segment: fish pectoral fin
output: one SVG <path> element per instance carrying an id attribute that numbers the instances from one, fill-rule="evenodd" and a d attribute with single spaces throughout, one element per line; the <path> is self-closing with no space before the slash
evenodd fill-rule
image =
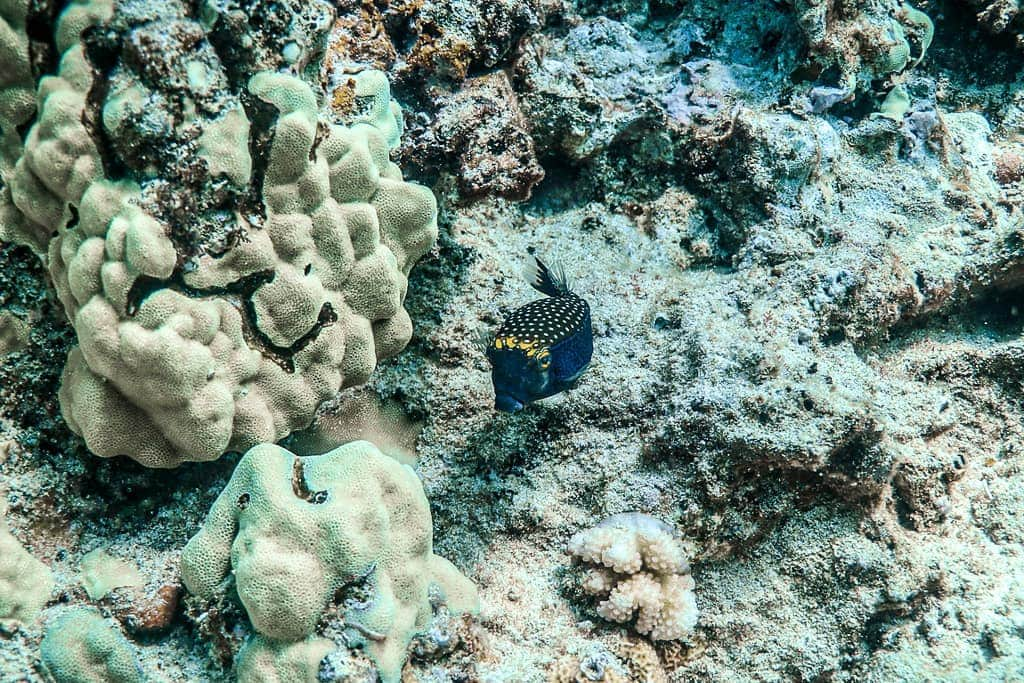
<path id="1" fill-rule="evenodd" d="M 473 346 L 485 356 L 494 343 L 495 339 L 495 335 L 490 330 L 480 329 L 475 334 L 473 341 Z"/>

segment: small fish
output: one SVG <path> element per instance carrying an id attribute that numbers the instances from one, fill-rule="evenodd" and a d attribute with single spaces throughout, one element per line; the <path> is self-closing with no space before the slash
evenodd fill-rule
<path id="1" fill-rule="evenodd" d="M 535 268 L 528 274 L 531 286 L 547 296 L 522 306 L 506 318 L 487 347 L 486 354 L 492 367 L 492 377 L 495 393 L 495 409 L 514 413 L 534 401 L 554 395 L 573 387 L 591 361 L 593 346 L 590 310 L 586 301 L 572 292 L 563 272 L 559 268 L 554 273 L 537 257 Z"/>

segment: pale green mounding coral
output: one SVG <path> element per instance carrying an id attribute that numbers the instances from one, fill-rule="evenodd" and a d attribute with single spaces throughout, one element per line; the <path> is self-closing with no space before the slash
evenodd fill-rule
<path id="1" fill-rule="evenodd" d="M 140 276 L 159 281 L 169 279 L 176 269 L 176 252 L 163 226 L 141 209 L 140 188 L 132 182 L 96 179 L 80 194 L 71 182 L 66 200 L 77 207 L 78 221 L 49 243 L 49 265 L 55 286 L 78 334 L 80 347 L 70 352 L 59 397 L 66 420 L 97 455 L 125 454 L 148 466 L 169 467 L 186 460 L 210 460 L 227 451 L 278 439 L 310 422 L 318 405 L 344 387 L 366 382 L 378 359 L 400 352 L 412 334 L 411 322 L 403 307 L 409 269 L 436 240 L 436 202 L 428 189 L 403 182 L 399 170 L 388 160 L 389 144 L 374 125 L 333 126 L 314 152 L 318 129 L 316 99 L 307 85 L 294 76 L 266 72 L 253 77 L 250 90 L 280 110 L 263 185 L 266 218 L 263 229 L 253 229 L 243 243 L 220 258 L 203 256 L 194 270 L 181 276 L 185 285 L 206 297 L 159 288 L 135 306 L 130 296 Z M 252 349 L 248 323 L 221 292 L 262 273 L 272 273 L 250 292 L 255 327 L 266 341 Z M 212 153 L 227 140 L 243 138 L 242 110 L 232 110 L 218 141 L 206 142 Z M 251 165 L 247 150 L 230 160 L 220 152 L 225 176 L 247 179 Z M 79 159 L 93 169 L 94 152 L 86 150 Z M 377 81 L 387 95 L 387 81 Z M 383 99 L 393 116 L 390 97 Z M 42 220 L 62 221 L 56 214 Z"/>
<path id="2" fill-rule="evenodd" d="M 205 127 L 198 141 L 198 155 L 205 160 L 212 176 L 222 175 L 239 188 L 246 186 L 251 180 L 252 161 L 248 145 L 251 124 L 240 106 L 228 110 L 222 117 Z"/>
<path id="3" fill-rule="evenodd" d="M 57 227 L 66 223 L 70 217 L 69 205 L 76 205 L 87 186 L 101 175 L 102 170 L 98 152 L 82 121 L 86 96 L 92 83 L 91 71 L 77 38 L 81 31 L 103 20 L 112 10 L 112 0 L 72 3 L 61 16 L 57 26 L 58 45 L 65 45 L 57 75 L 43 77 L 39 83 L 33 110 L 38 118 L 26 137 L 20 157 L 14 167 L 3 172 L 6 188 L 0 195 L 0 239 L 29 245 L 38 253 L 45 253 L 47 244 Z"/>
<path id="4" fill-rule="evenodd" d="M 201 531 L 189 541 L 182 555 L 182 580 L 190 592 L 204 598 L 213 595 L 226 577 L 233 573 L 237 592 L 256 630 L 270 640 L 299 642 L 313 634 L 324 611 L 341 588 L 361 581 L 372 597 L 345 610 L 345 623 L 366 636 L 365 647 L 387 681 L 397 681 L 411 638 L 429 626 L 433 603 L 444 602 L 453 613 L 477 610 L 476 588 L 452 564 L 433 554 L 430 510 L 420 482 L 411 469 L 386 456 L 367 442 L 352 442 L 323 455 L 300 459 L 277 445 L 265 444 L 251 449 L 239 463 L 229 483 L 214 504 Z"/>
<path id="5" fill-rule="evenodd" d="M 146 298 L 129 316 L 129 293 L 138 276 L 167 279 L 175 268 L 176 252 L 160 225 L 135 205 L 140 191 L 134 183 L 93 182 L 80 201 L 78 225 L 50 243 L 50 270 L 59 296 L 77 331 L 79 346 L 69 353 L 60 390 L 61 408 L 70 427 L 82 435 L 92 450 L 100 454 L 126 453 L 147 466 L 169 466 L 179 463 L 168 455 L 183 450 L 196 459 L 215 459 L 228 447 L 237 412 L 235 401 L 243 383 L 256 380 L 263 358 L 245 344 L 240 312 L 222 298 L 194 299 L 170 289 L 161 289 Z"/>
<path id="6" fill-rule="evenodd" d="M 0 0 L 0 63 L 4 67 L 0 72 L 0 142 L 6 147 L 6 142 L 17 136 L 16 127 L 28 121 L 35 111 L 35 88 L 29 52 L 29 41 L 26 31 L 26 23 L 30 0 Z"/>
<path id="7" fill-rule="evenodd" d="M 65 612 L 48 624 L 45 635 L 40 645 L 40 654 L 44 672 L 56 683 L 140 683 L 146 681 L 133 649 L 122 633 L 104 619 L 96 609 L 78 607 Z"/>
<path id="8" fill-rule="evenodd" d="M 49 568 L 31 555 L 10 532 L 5 521 L 6 508 L 4 492 L 0 489 L 0 623 L 11 622 L 30 624 L 34 622 L 41 609 L 49 599 L 53 583 L 53 578 Z"/>
<path id="9" fill-rule="evenodd" d="M 242 204 L 223 210 L 239 236 L 223 252 L 197 249 L 185 226 L 173 223 L 152 184 L 166 181 L 143 155 L 127 160 L 118 157 L 145 138 L 133 116 L 152 97 L 163 98 L 122 64 L 100 103 L 85 103 L 95 77 L 78 38 L 83 29 L 104 21 L 111 32 L 132 30 L 134 20 L 115 15 L 112 0 L 79 0 L 68 5 L 56 26 L 55 41 L 63 53 L 57 74 L 40 79 L 36 100 L 37 115 L 14 167 L 7 165 L 0 193 L 0 238 L 26 243 L 45 256 L 54 285 L 78 336 L 79 346 L 69 353 L 60 394 L 62 412 L 94 453 L 104 456 L 127 455 L 149 466 L 170 467 L 277 440 L 310 422 L 317 407 L 344 387 L 366 383 L 378 360 L 401 351 L 411 336 L 412 324 L 403 306 L 412 265 L 436 240 L 436 202 L 428 189 L 404 182 L 399 168 L 388 159 L 401 134 L 401 115 L 382 73 L 356 74 L 358 102 L 366 106 L 345 125 L 325 120 L 313 90 L 297 76 L 264 71 L 251 78 L 250 92 L 280 111 L 270 130 L 255 131 L 236 97 L 211 98 L 216 114 L 207 119 L 183 114 L 195 131 L 194 164 L 186 172 L 226 180 L 237 192 L 215 196 Z M 229 84 L 213 49 L 205 42 L 193 58 L 175 52 L 187 73 L 174 75 L 197 95 L 228 92 Z M 265 164 L 255 169 L 250 149 L 254 136 L 270 141 Z M 125 177 L 105 177 L 105 157 L 128 164 Z M 258 182 L 264 206 L 255 212 L 248 204 L 248 189 Z M 171 9 L 187 19 L 188 7 L 170 2 Z M 104 128 L 101 137 L 84 122 Z"/>
<path id="10" fill-rule="evenodd" d="M 238 683 L 318 683 L 318 677 L 321 661 L 331 652 L 336 649 L 334 643 L 327 639 L 312 636 L 304 640 L 296 642 L 278 642 L 256 635 L 249 639 L 240 651 L 236 660 L 236 672 Z"/>
<path id="11" fill-rule="evenodd" d="M 353 92 L 356 101 L 368 102 L 361 114 L 354 117 L 354 123 L 368 124 L 381 133 L 388 147 L 393 148 L 399 144 L 402 132 L 403 120 L 399 105 L 388 97 L 389 88 L 386 75 L 379 71 L 365 71 L 349 77 L 355 81 Z"/>

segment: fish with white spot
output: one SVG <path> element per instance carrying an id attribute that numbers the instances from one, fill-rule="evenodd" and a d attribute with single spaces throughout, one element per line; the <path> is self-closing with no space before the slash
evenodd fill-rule
<path id="1" fill-rule="evenodd" d="M 536 265 L 529 274 L 530 285 L 547 297 L 526 304 L 507 317 L 487 347 L 486 353 L 491 365 L 496 409 L 505 412 L 516 412 L 532 402 L 557 394 L 573 387 L 589 365 L 593 351 L 593 339 L 589 306 L 583 298 L 572 292 L 563 272 L 558 268 L 554 273 L 537 257 Z"/>

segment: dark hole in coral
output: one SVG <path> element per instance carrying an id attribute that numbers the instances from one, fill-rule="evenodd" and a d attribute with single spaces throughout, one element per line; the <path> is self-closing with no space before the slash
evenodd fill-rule
<path id="1" fill-rule="evenodd" d="M 110 74 L 117 65 L 121 47 L 121 37 L 115 32 L 94 26 L 83 31 L 82 36 L 86 58 L 97 73 L 86 97 L 86 106 L 82 115 L 82 123 L 95 143 L 101 159 L 105 176 L 111 178 L 125 177 L 127 170 L 126 166 L 114 151 L 114 147 L 102 121 L 102 114 L 111 83 Z"/>
<path id="2" fill-rule="evenodd" d="M 774 52 L 778 46 L 782 38 L 781 32 L 774 30 L 769 30 L 761 37 L 760 44 L 761 50 L 765 52 Z"/>
<path id="3" fill-rule="evenodd" d="M 843 342 L 846 338 L 846 334 L 844 328 L 838 327 L 827 332 L 820 340 L 827 346 L 834 346 Z"/>
<path id="4" fill-rule="evenodd" d="M 263 185 L 273 139 L 273 132 L 279 113 L 274 106 L 250 94 L 246 89 L 239 96 L 247 117 L 250 121 L 249 150 L 252 162 L 251 180 L 247 197 L 239 208 L 239 213 L 250 217 L 249 222 L 255 225 L 261 225 L 266 217 L 265 207 L 263 201 Z"/>
<path id="5" fill-rule="evenodd" d="M 68 0 L 31 0 L 25 19 L 25 28 L 29 41 L 29 56 L 33 74 L 37 80 L 43 76 L 56 71 L 60 56 L 57 51 L 53 29 L 57 17 L 68 3 Z"/>
<path id="6" fill-rule="evenodd" d="M 250 493 L 244 493 L 238 497 L 237 504 L 240 510 L 244 510 L 248 507 L 250 500 Z"/>
<path id="7" fill-rule="evenodd" d="M 803 61 L 804 57 L 800 65 L 790 73 L 790 79 L 795 83 L 804 83 L 815 82 L 821 85 L 835 87 L 840 85 L 842 81 L 842 73 L 840 68 L 835 64 L 827 66 L 817 60 Z"/>
<path id="8" fill-rule="evenodd" d="M 129 290 L 126 303 L 126 312 L 128 316 L 134 316 L 146 298 L 157 291 L 166 287 L 168 283 L 164 280 L 159 279 L 144 275 L 140 275 L 136 279 Z"/>
<path id="9" fill-rule="evenodd" d="M 584 173 L 580 167 L 563 161 L 560 157 L 544 157 L 541 162 L 544 169 L 544 177 L 534 189 L 532 197 L 527 203 L 528 209 L 548 215 L 581 206 L 598 198 L 595 191 L 584 180 Z"/>
<path id="10" fill-rule="evenodd" d="M 828 112 L 839 118 L 849 119 L 853 121 L 861 121 L 879 110 L 883 101 L 891 89 L 891 85 L 885 79 L 872 82 L 870 91 L 860 92 L 850 101 L 836 103 Z"/>
<path id="11" fill-rule="evenodd" d="M 892 488 L 893 503 L 898 523 L 906 529 L 913 531 L 917 531 L 917 525 L 913 518 L 913 509 L 906 500 L 897 486 Z"/>
<path id="12" fill-rule="evenodd" d="M 895 645 L 895 641 L 889 634 L 900 625 L 906 617 L 909 610 L 907 605 L 899 603 L 897 604 L 886 604 L 880 607 L 865 623 L 863 634 L 863 639 L 871 651 L 882 649 L 890 645 Z"/>
<path id="13" fill-rule="evenodd" d="M 70 217 L 65 226 L 65 230 L 70 230 L 75 228 L 79 221 L 79 213 L 77 208 L 73 204 L 68 204 L 68 208 L 70 213 Z M 54 231 L 54 236 L 58 235 L 58 231 Z"/>
<path id="14" fill-rule="evenodd" d="M 25 139 L 33 126 L 37 120 L 37 116 L 34 115 L 22 124 L 16 127 L 16 131 L 21 138 Z M 0 190 L 4 185 L 0 182 Z"/>
<path id="15" fill-rule="evenodd" d="M 657 316 L 653 323 L 653 328 L 658 331 L 669 329 L 680 329 L 682 322 L 674 318 L 668 318 L 661 316 Z"/>
<path id="16" fill-rule="evenodd" d="M 1024 332 L 1024 287 L 1003 291 L 995 291 L 977 300 L 968 310 L 965 321 L 983 333 L 991 336 L 1012 338 Z"/>

